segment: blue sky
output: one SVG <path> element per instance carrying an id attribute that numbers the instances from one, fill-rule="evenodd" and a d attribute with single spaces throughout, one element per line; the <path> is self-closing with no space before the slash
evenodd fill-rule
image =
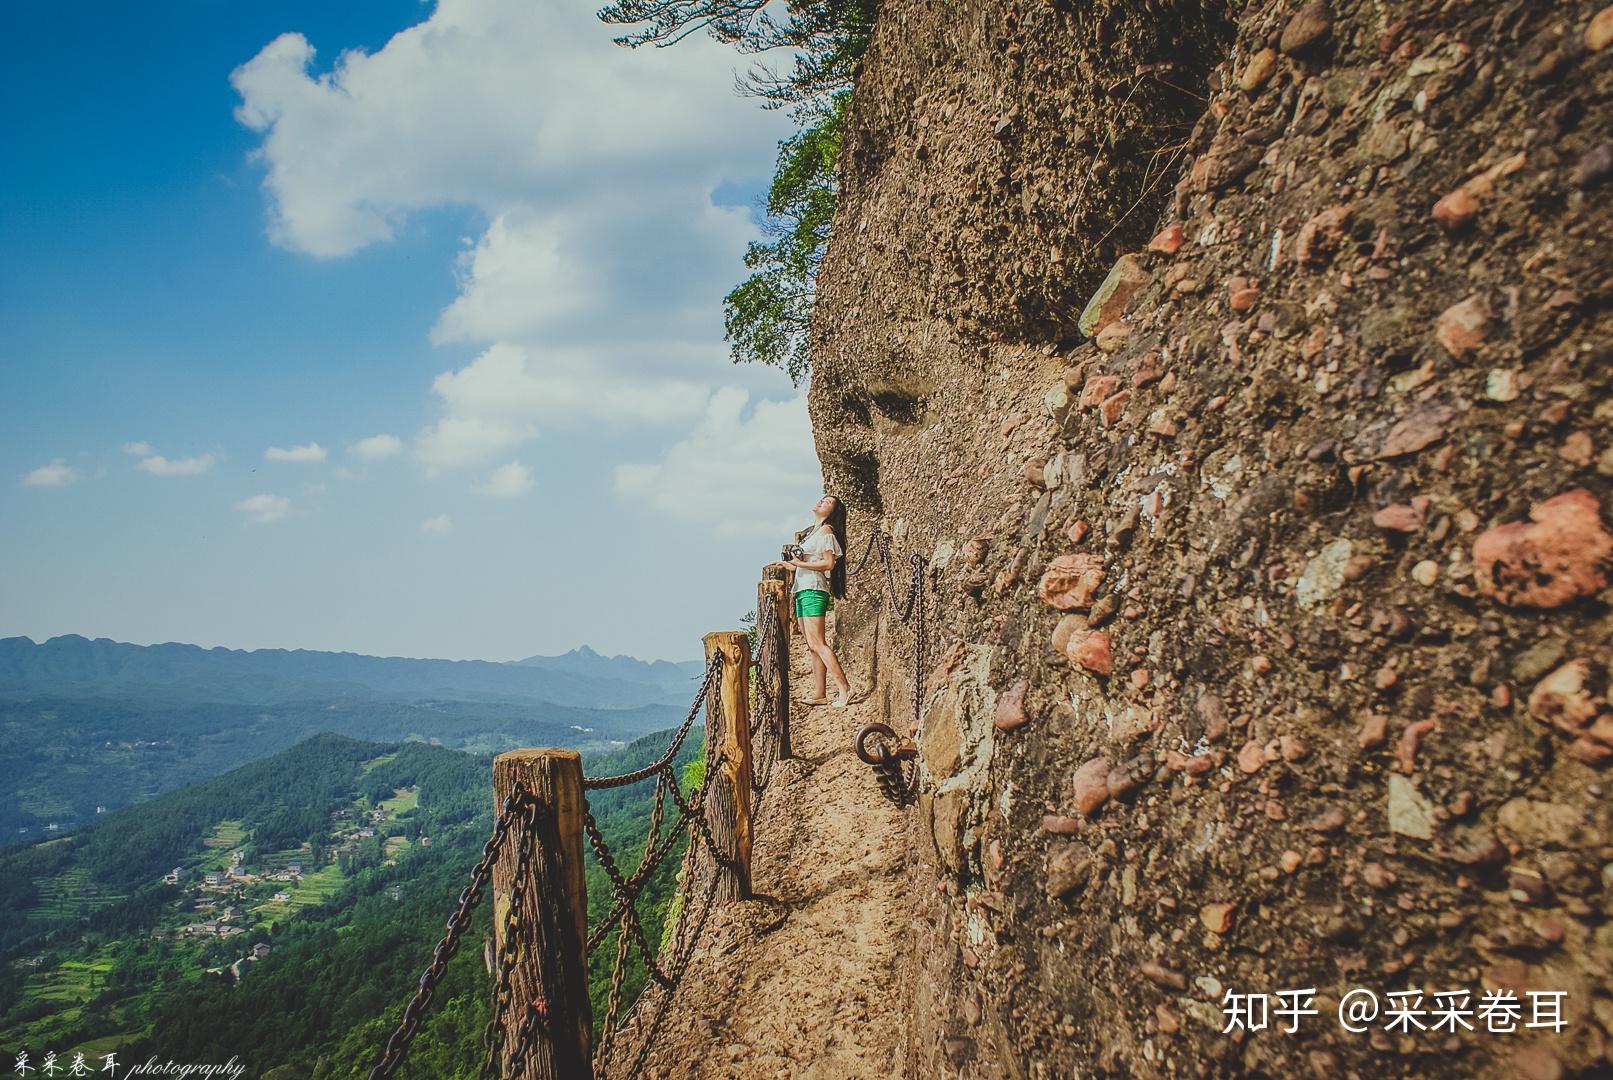
<path id="1" fill-rule="evenodd" d="M 786 529 L 804 524 L 820 483 L 803 401 L 780 373 L 729 364 L 720 319 L 786 121 L 731 92 L 737 56 L 701 40 L 658 51 L 618 49 L 586 5 L 507 0 L 250 5 L 194 1 L 151 6 L 49 5 L 16 10 L 0 47 L 0 121 L 9 150 L 0 178 L 0 559 L 0 635 L 79 633 L 129 641 L 342 649 L 380 654 L 507 659 L 581 645 L 647 657 L 693 657 L 704 631 L 734 627 L 753 603 L 756 572 Z"/>

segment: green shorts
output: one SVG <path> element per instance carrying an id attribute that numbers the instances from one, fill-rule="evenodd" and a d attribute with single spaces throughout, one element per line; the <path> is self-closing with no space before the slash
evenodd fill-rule
<path id="1" fill-rule="evenodd" d="M 830 593 L 822 590 L 804 589 L 795 593 L 795 613 L 797 617 L 811 617 L 822 616 L 834 606 Z"/>

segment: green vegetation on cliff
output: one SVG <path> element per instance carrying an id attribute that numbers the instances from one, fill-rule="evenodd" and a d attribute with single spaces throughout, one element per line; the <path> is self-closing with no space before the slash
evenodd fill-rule
<path id="1" fill-rule="evenodd" d="M 637 28 L 617 39 L 620 44 L 667 46 L 701 30 L 749 55 L 781 50 L 794 54 L 791 67 L 781 72 L 759 62 L 739 83 L 740 92 L 760 98 L 765 109 L 789 108 L 800 130 L 780 144 L 775 174 L 766 199 L 765 241 L 750 244 L 743 261 L 751 274 L 725 297 L 725 330 L 735 362 L 756 362 L 783 368 L 797 385 L 809 373 L 808 326 L 818 266 L 829 238 L 838 196 L 838 162 L 854 76 L 872 34 L 879 0 L 793 0 L 783 5 L 783 19 L 773 18 L 768 0 L 621 0 L 599 11 L 603 21 Z"/>

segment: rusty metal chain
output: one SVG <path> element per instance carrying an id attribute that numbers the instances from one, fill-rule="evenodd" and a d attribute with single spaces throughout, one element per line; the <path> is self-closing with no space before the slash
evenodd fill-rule
<path id="1" fill-rule="evenodd" d="M 781 727 L 777 713 L 775 695 L 778 685 L 779 665 L 788 663 L 787 643 L 781 639 L 777 616 L 777 601 L 768 593 L 758 614 L 758 629 L 753 664 L 756 675 L 756 707 L 753 711 L 751 728 L 753 793 L 758 797 L 765 792 L 778 754 Z"/>
<path id="2" fill-rule="evenodd" d="M 517 782 L 507 797 L 495 823 L 492 835 L 485 845 L 481 858 L 471 873 L 471 880 L 460 893 L 455 911 L 446 924 L 447 933 L 434 950 L 432 961 L 420 977 L 416 994 L 406 1007 L 400 1024 L 388 1041 L 379 1060 L 369 1073 L 369 1080 L 384 1080 L 391 1077 L 402 1062 L 421 1024 L 424 1012 L 431 1002 L 437 985 L 445 974 L 447 963 L 458 950 L 463 933 L 470 925 L 471 913 L 479 902 L 506 839 L 515 814 L 529 799 L 525 786 Z"/>
<path id="3" fill-rule="evenodd" d="M 503 946 L 498 955 L 498 970 L 495 983 L 492 1015 L 484 1033 L 485 1055 L 482 1070 L 484 1076 L 496 1075 L 495 1069 L 501 1058 L 503 1030 L 500 1022 L 507 1006 L 514 968 L 519 949 L 517 935 L 522 907 L 531 872 L 530 865 L 536 842 L 537 820 L 540 807 L 536 799 L 528 799 L 525 813 L 502 935 Z M 512 1055 L 516 1061 L 523 1060 L 530 1047 L 539 1010 L 535 1001 L 526 1004 Z"/>
<path id="4" fill-rule="evenodd" d="M 906 597 L 899 601 L 889 539 L 877 531 L 871 534 L 861 562 L 853 573 L 860 573 L 876 553 L 884 573 L 884 601 L 898 621 L 909 626 L 913 637 L 911 721 L 912 731 L 917 732 L 922 721 L 926 677 L 926 606 L 924 596 L 925 561 L 917 552 L 910 556 L 911 575 Z M 919 778 L 915 754 L 898 753 L 890 748 L 896 744 L 895 732 L 883 724 L 864 726 L 857 736 L 856 747 L 859 757 L 875 769 L 882 791 L 899 806 L 907 806 L 916 795 Z M 867 751 L 865 741 L 872 729 L 882 729 L 885 737 L 878 741 L 876 751 Z"/>
<path id="5" fill-rule="evenodd" d="M 859 729 L 853 741 L 858 757 L 873 768 L 882 791 L 897 806 L 908 806 L 916 797 L 918 784 L 917 751 L 911 742 L 899 742 L 893 729 L 880 722 L 872 722 Z"/>
<path id="6" fill-rule="evenodd" d="M 605 777 L 585 777 L 583 783 L 584 790 L 606 789 L 630 785 L 648 778 L 670 765 L 681 747 L 707 697 L 720 679 L 723 660 L 721 651 L 716 651 L 708 663 L 705 676 L 688 713 L 684 721 L 675 734 L 666 752 L 658 760 L 631 772 Z"/>
<path id="7" fill-rule="evenodd" d="M 667 971 L 657 963 L 633 904 L 647 880 L 683 836 L 700 835 L 704 847 L 720 864 L 734 865 L 718 851 L 703 815 L 703 791 L 697 785 L 686 800 L 679 790 L 673 762 L 722 674 L 723 655 L 715 652 L 687 715 L 661 758 L 629 773 L 584 779 L 584 790 L 615 788 L 658 777 L 649 835 L 640 864 L 631 877 L 622 875 L 585 801 L 585 827 L 596 856 L 612 881 L 617 901 L 608 917 L 589 936 L 585 951 L 591 953 L 613 924 L 623 923 L 612 986 L 611 1013 L 606 1022 L 607 1036 L 613 1030 L 628 949 L 636 943 L 655 982 L 670 992 L 686 968 L 692 947 Z M 368 1080 L 389 1080 L 401 1064 L 466 929 L 512 830 L 519 823 L 517 858 L 497 963 L 492 1016 L 484 1032 L 485 1053 L 480 1073 L 494 1076 L 502 1057 L 504 1029 L 500 1022 L 509 1006 L 523 904 L 530 881 L 541 804 L 517 781 L 498 814 L 494 829 L 448 923 L 446 935 L 437 946 L 400 1023 L 371 1072 Z M 538 999 L 525 1003 L 511 1054 L 515 1060 L 524 1060 L 541 1023 L 547 1019 L 546 1003 Z M 677 809 L 678 819 L 663 835 L 662 820 L 668 793 Z"/>

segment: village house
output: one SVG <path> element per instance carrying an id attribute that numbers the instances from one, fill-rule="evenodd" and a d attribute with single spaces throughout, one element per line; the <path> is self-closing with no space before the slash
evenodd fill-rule
<path id="1" fill-rule="evenodd" d="M 422 836 L 420 839 L 420 846 L 426 847 L 431 845 L 431 838 L 428 836 Z"/>
<path id="2" fill-rule="evenodd" d="M 272 899 L 277 902 L 283 902 L 291 900 L 291 894 L 283 890 L 274 893 Z"/>
<path id="3" fill-rule="evenodd" d="M 375 835 L 373 828 L 365 827 L 358 830 L 357 835 L 360 838 L 369 838 Z"/>
<path id="4" fill-rule="evenodd" d="M 267 944 L 261 942 L 253 946 L 252 955 L 257 959 L 261 959 L 270 954 L 272 947 Z"/>
<path id="5" fill-rule="evenodd" d="M 178 884 L 186 874 L 182 867 L 175 867 L 164 875 L 163 880 L 164 884 Z"/>
<path id="6" fill-rule="evenodd" d="M 206 885 L 215 886 L 223 885 L 225 881 L 225 874 L 220 871 L 208 871 L 205 875 L 204 881 Z"/>

